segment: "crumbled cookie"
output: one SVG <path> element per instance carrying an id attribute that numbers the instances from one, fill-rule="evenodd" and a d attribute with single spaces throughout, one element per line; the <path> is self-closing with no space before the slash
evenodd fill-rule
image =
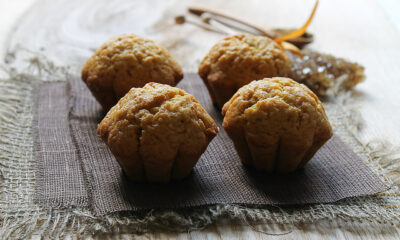
<path id="1" fill-rule="evenodd" d="M 142 87 L 149 82 L 156 82 L 175 86 L 183 77 L 182 69 L 165 48 L 152 41 L 133 34 L 124 34 L 109 40 L 100 47 L 86 63 L 82 70 L 82 79 L 87 85 L 104 110 L 108 111 L 113 106 L 133 87 Z"/>
<path id="2" fill-rule="evenodd" d="M 108 113 L 98 126 L 98 134 L 108 146 L 127 176 L 134 181 L 167 182 L 173 179 L 181 179 L 187 176 L 218 131 L 217 125 L 201 105 L 193 96 L 178 88 L 156 83 L 148 83 L 142 88 L 132 88 Z"/>
<path id="3" fill-rule="evenodd" d="M 223 104 L 227 102 L 238 89 L 254 80 L 261 79 L 267 77 L 290 77 L 292 73 L 290 60 L 281 46 L 272 40 L 266 37 L 250 35 L 251 34 L 243 34 L 226 37 L 213 46 L 209 52 L 202 61 L 199 67 L 198 72 L 206 85 L 213 101 L 218 107 L 222 108 Z"/>
<path id="4" fill-rule="evenodd" d="M 257 169 L 269 172 L 291 172 L 304 166 L 324 143 L 332 136 L 332 129 L 324 110 L 323 105 L 315 94 L 304 85 L 287 78 L 280 78 L 276 77 L 255 81 L 242 87 L 224 106 L 222 110 L 224 116 L 223 126 L 234 143 L 236 149 L 243 163 L 252 166 Z"/>

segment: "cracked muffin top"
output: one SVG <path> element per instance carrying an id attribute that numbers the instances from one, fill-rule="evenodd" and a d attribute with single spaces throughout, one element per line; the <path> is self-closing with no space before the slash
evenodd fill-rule
<path id="1" fill-rule="evenodd" d="M 268 135 L 280 135 L 288 131 L 291 135 L 306 136 L 313 134 L 318 138 L 320 134 L 327 134 L 320 131 L 329 125 L 329 130 L 331 130 L 329 122 L 322 104 L 316 95 L 304 85 L 287 78 L 276 77 L 276 78 L 267 78 L 258 81 L 254 81 L 240 89 L 223 107 L 222 112 L 225 117 L 224 122 L 224 127 L 229 127 L 229 122 L 242 122 L 247 131 L 253 134 L 257 134 L 268 133 Z"/>
<path id="2" fill-rule="evenodd" d="M 134 180 L 146 180 L 158 182 L 167 182 L 170 178 L 179 179 L 187 175 L 218 131 L 217 127 L 214 121 L 195 98 L 181 89 L 158 83 L 148 83 L 142 88 L 132 88 L 107 114 L 98 127 L 98 134 L 107 144 L 118 161 L 129 177 Z"/>
<path id="3" fill-rule="evenodd" d="M 242 87 L 224 106 L 222 110 L 224 116 L 223 126 L 234 143 L 242 162 L 247 165 L 253 165 L 256 169 L 268 172 L 292 172 L 303 167 L 332 135 L 332 129 L 324 110 L 323 106 L 316 95 L 304 85 L 287 78 L 280 78 L 276 77 L 255 81 Z"/>
<path id="4" fill-rule="evenodd" d="M 124 96 L 132 87 L 142 87 L 149 82 L 156 82 L 175 86 L 183 77 L 182 69 L 165 48 L 152 41 L 133 34 L 125 34 L 110 39 L 100 47 L 86 63 L 82 70 L 82 78 L 98 101 L 106 111 L 116 104 L 120 98 Z"/>
<path id="5" fill-rule="evenodd" d="M 223 104 L 228 101 L 233 94 L 241 87 L 253 81 L 267 77 L 290 77 L 292 74 L 290 58 L 285 53 L 281 46 L 268 37 L 256 36 L 248 34 L 242 34 L 226 37 L 213 46 L 209 52 L 202 61 L 199 67 L 198 72 L 201 77 L 205 82 L 209 90 L 215 104 L 222 108 Z"/>

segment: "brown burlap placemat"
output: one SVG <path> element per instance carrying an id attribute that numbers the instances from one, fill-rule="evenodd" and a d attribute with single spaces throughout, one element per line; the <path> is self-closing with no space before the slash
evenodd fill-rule
<path id="1" fill-rule="evenodd" d="M 242 166 L 230 140 L 221 125 L 222 117 L 220 113 L 212 104 L 205 86 L 196 74 L 187 74 L 178 86 L 195 96 L 218 124 L 220 131 L 201 158 L 190 176 L 185 180 L 164 185 L 154 184 L 136 184 L 129 181 L 125 176 L 105 144 L 101 141 L 96 132 L 97 125 L 104 115 L 100 107 L 81 80 L 76 77 L 70 77 L 68 83 L 46 83 L 39 86 L 37 93 L 37 106 L 34 124 L 35 144 L 35 154 L 38 166 L 36 178 L 36 200 L 44 207 L 64 208 L 74 206 L 88 207 L 97 215 L 104 215 L 112 212 L 159 208 L 184 208 L 222 203 L 256 205 L 292 205 L 316 203 L 331 203 L 344 198 L 378 193 L 384 191 L 388 188 L 336 135 L 321 149 L 304 169 L 292 174 L 281 175 L 257 173 Z"/>

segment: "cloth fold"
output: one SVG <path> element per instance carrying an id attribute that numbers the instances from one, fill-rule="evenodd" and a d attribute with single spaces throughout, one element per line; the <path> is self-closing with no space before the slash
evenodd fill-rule
<path id="1" fill-rule="evenodd" d="M 222 115 L 213 105 L 207 91 L 200 78 L 195 74 L 187 74 L 178 86 L 196 97 L 215 120 L 221 130 L 210 144 L 188 178 L 182 181 L 162 185 L 158 184 L 132 183 L 125 176 L 107 147 L 97 135 L 96 128 L 105 114 L 82 81 L 77 77 L 70 77 L 67 83 L 44 83 L 37 90 L 37 95 L 34 126 L 35 140 L 35 154 L 38 166 L 36 178 L 36 201 L 45 207 L 62 208 L 77 206 L 88 206 L 97 216 L 119 211 L 133 211 L 142 209 L 165 208 L 184 208 L 222 203 L 256 205 L 295 205 L 317 203 L 331 203 L 344 198 L 378 193 L 389 189 L 363 162 L 359 157 L 340 140 L 336 135 L 323 146 L 305 168 L 294 173 L 281 175 L 259 173 L 242 166 L 231 141 L 222 127 Z"/>

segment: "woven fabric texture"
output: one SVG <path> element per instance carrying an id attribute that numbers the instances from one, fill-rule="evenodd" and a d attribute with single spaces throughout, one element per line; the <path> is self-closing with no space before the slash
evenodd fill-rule
<path id="1" fill-rule="evenodd" d="M 139 212 L 115 213 L 97 217 L 77 199 L 77 206 L 63 209 L 40 207 L 33 199 L 39 195 L 34 183 L 37 176 L 37 166 L 35 156 L 34 137 L 32 125 L 38 125 L 33 118 L 34 103 L 36 98 L 34 86 L 44 82 L 65 81 L 66 68 L 59 68 L 38 53 L 27 56 L 29 68 L 17 70 L 11 67 L 4 67 L 5 74 L 0 77 L 0 150 L 0 222 L 0 235 L 3 239 L 18 238 L 28 239 L 38 234 L 45 238 L 65 237 L 72 233 L 84 236 L 96 234 L 111 233 L 144 232 L 162 228 L 174 231 L 185 231 L 202 228 L 221 219 L 240 220 L 240 222 L 259 222 L 263 224 L 300 224 L 313 222 L 325 219 L 341 219 L 347 222 L 364 222 L 374 224 L 388 223 L 399 224 L 400 220 L 400 177 L 399 172 L 400 166 L 399 155 L 400 151 L 381 140 L 367 143 L 360 141 L 358 137 L 363 122 L 357 113 L 357 103 L 350 93 L 343 93 L 337 97 L 324 101 L 324 105 L 335 132 L 346 145 L 359 155 L 365 164 L 391 188 L 381 194 L 347 198 L 334 203 L 318 204 L 310 204 L 299 206 L 288 206 L 280 208 L 272 205 L 258 206 L 227 204 L 219 204 L 182 210 L 165 209 L 145 210 Z M 83 194 L 82 203 L 87 199 Z"/>
<path id="2" fill-rule="evenodd" d="M 38 88 L 36 116 L 34 125 L 37 165 L 37 190 L 36 199 L 44 207 L 57 207 L 86 206 L 93 210 L 95 215 L 105 215 L 113 212 L 157 208 L 184 208 L 216 204 L 277 205 L 294 205 L 314 203 L 331 203 L 347 197 L 375 194 L 387 190 L 387 186 L 365 165 L 361 159 L 336 136 L 327 142 L 305 168 L 292 174 L 264 174 L 243 167 L 232 143 L 222 127 L 222 115 L 212 104 L 206 88 L 197 74 L 188 74 L 178 86 L 195 96 L 216 121 L 220 129 L 219 133 L 202 156 L 189 177 L 182 181 L 165 184 L 132 183 L 125 176 L 109 150 L 97 135 L 96 129 L 104 114 L 99 105 L 81 80 L 76 77 L 70 77 L 68 83 L 51 83 L 43 84 Z"/>

